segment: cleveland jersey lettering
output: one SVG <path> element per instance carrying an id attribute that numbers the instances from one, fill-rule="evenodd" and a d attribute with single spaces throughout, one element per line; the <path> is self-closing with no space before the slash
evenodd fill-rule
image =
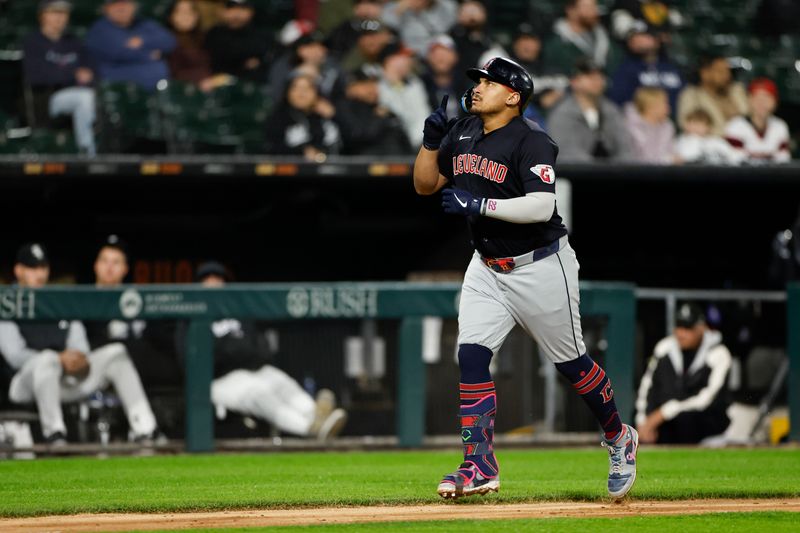
<path id="1" fill-rule="evenodd" d="M 483 123 L 478 116 L 468 116 L 455 123 L 443 141 L 439 151 L 439 171 L 454 185 L 479 197 L 496 200 L 520 197 L 533 192 L 555 192 L 555 165 L 558 148 L 550 138 L 536 123 L 517 116 L 505 126 L 486 134 L 483 130 Z M 556 209 L 549 221 L 527 224 L 516 224 L 489 217 L 470 217 L 468 221 L 474 247 L 485 257 L 499 258 L 516 256 L 547 245 L 568 233 Z M 487 210 L 492 211 L 492 203 L 487 203 Z"/>
<path id="2" fill-rule="evenodd" d="M 455 176 L 459 174 L 466 173 L 477 175 L 498 183 L 502 183 L 505 179 L 508 169 L 505 165 L 496 162 L 477 154 L 461 154 L 453 157 L 453 175 Z"/>

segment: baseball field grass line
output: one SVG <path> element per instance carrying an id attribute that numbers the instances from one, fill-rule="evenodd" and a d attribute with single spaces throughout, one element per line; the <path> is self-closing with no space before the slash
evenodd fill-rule
<path id="1" fill-rule="evenodd" d="M 243 533 L 255 533 L 261 531 L 272 533 L 331 533 L 348 532 L 369 533 L 467 531 L 490 531 L 497 533 L 535 532 L 540 533 L 573 533 L 577 531 L 608 531 L 621 527 L 620 519 L 606 518 L 567 519 L 554 518 L 534 520 L 465 520 L 422 522 L 403 522 L 368 524 L 341 524 L 326 526 L 301 526 L 239 529 L 191 529 L 192 533 L 210 532 Z M 798 517 L 796 513 L 764 512 L 760 513 L 722 513 L 692 516 L 656 517 L 629 517 L 624 519 L 624 529 L 626 533 L 706 533 L 720 531 L 727 533 L 794 533 L 798 531 Z"/>
<path id="2" fill-rule="evenodd" d="M 440 501 L 434 490 L 441 476 L 459 462 L 459 450 L 447 451 L 281 453 L 237 455 L 190 455 L 98 459 L 86 458 L 0 461 L 0 517 L 82 513 L 203 511 L 233 509 L 263 509 L 333 506 L 432 504 Z M 632 495 L 640 499 L 737 498 L 800 497 L 800 448 L 703 450 L 643 448 L 639 456 L 640 470 Z M 502 475 L 501 493 L 485 498 L 490 502 L 507 503 L 545 501 L 601 501 L 606 498 L 607 455 L 599 445 L 597 450 L 511 450 L 498 452 Z"/>

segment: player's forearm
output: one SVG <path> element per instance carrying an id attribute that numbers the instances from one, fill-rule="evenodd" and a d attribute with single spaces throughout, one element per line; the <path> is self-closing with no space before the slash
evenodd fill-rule
<path id="1" fill-rule="evenodd" d="M 421 195 L 429 195 L 435 193 L 439 187 L 439 170 L 437 156 L 438 158 L 438 150 L 431 150 L 421 147 L 416 159 L 413 172 L 414 186 L 417 193 Z"/>
<path id="2" fill-rule="evenodd" d="M 483 214 L 488 217 L 519 224 L 545 222 L 552 217 L 555 207 L 555 193 L 536 192 L 522 197 L 507 199 L 489 199 L 485 201 Z"/>

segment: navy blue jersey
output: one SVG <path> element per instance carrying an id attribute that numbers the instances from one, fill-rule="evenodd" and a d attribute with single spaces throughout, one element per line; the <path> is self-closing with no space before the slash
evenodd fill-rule
<path id="1" fill-rule="evenodd" d="M 443 141 L 438 154 L 439 171 L 452 184 L 477 196 L 492 199 L 507 199 L 524 196 L 532 192 L 555 192 L 555 174 L 553 169 L 558 151 L 557 145 L 536 123 L 518 116 L 506 125 L 487 134 L 483 133 L 483 122 L 478 116 L 468 116 L 455 123 Z M 552 217 L 546 222 L 517 224 L 483 216 L 468 217 L 473 246 L 483 257 L 505 257 L 516 256 L 549 244 L 568 233 L 555 208 Z"/>

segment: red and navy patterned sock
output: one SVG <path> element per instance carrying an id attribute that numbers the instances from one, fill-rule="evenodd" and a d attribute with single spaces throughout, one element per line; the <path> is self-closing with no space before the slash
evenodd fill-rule
<path id="1" fill-rule="evenodd" d="M 498 472 L 498 465 L 493 450 L 494 423 L 496 414 L 496 393 L 489 369 L 492 353 L 488 348 L 475 344 L 459 345 L 458 359 L 461 372 L 460 395 L 460 407 L 461 435 L 464 448 L 464 462 L 473 462 L 485 477 L 495 477 Z"/>
<path id="2" fill-rule="evenodd" d="M 586 354 L 574 360 L 562 363 L 556 363 L 556 368 L 567 378 L 589 407 L 602 427 L 607 440 L 612 440 L 618 437 L 622 431 L 622 425 L 618 411 L 613 398 L 613 390 L 609 379 L 602 368 Z"/>

